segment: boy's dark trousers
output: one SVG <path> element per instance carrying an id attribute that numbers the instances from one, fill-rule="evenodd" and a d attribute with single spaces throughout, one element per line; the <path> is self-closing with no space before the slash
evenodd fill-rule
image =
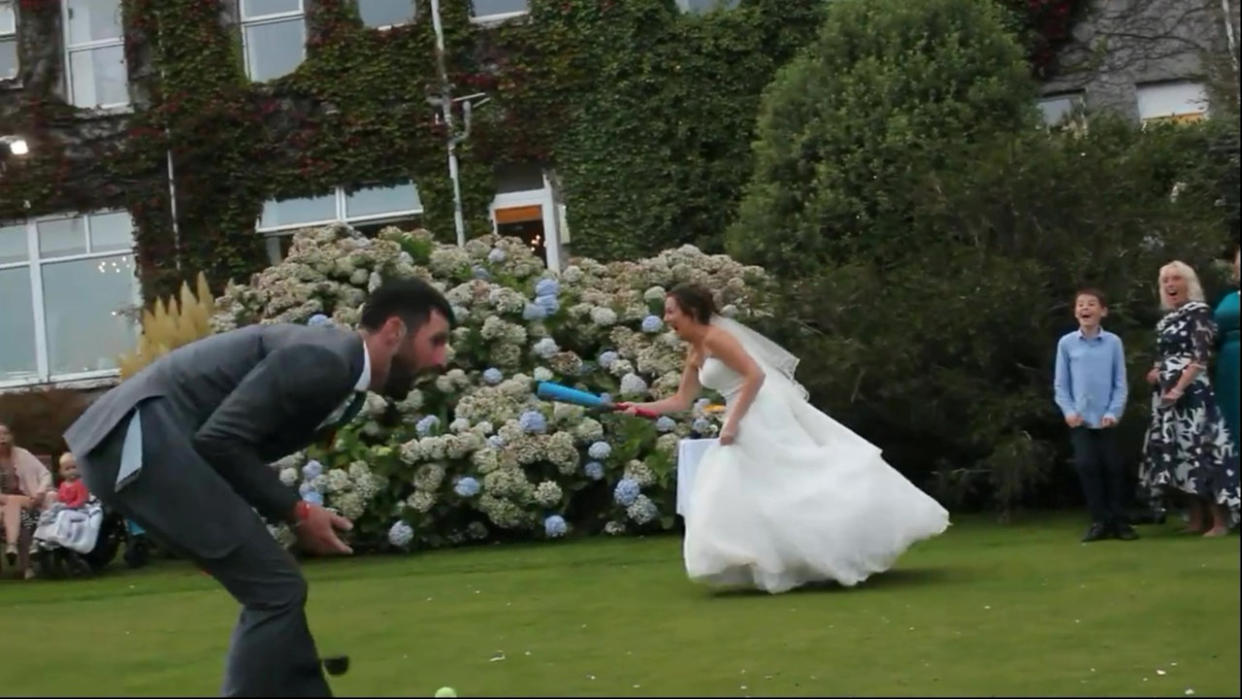
<path id="1" fill-rule="evenodd" d="M 1070 429 L 1075 466 L 1093 523 L 1102 525 L 1111 529 L 1129 524 L 1122 510 L 1124 475 L 1122 461 L 1116 443 L 1115 428 L 1093 429 L 1082 426 Z"/>

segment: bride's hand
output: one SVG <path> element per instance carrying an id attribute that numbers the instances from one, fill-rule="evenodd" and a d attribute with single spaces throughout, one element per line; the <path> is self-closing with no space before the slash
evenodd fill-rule
<path id="1" fill-rule="evenodd" d="M 719 439 L 722 445 L 732 445 L 735 441 L 737 432 L 737 428 L 732 425 L 725 425 L 721 431 Z"/>

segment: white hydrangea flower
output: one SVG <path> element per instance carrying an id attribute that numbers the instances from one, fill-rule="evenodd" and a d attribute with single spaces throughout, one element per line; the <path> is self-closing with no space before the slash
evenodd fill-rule
<path id="1" fill-rule="evenodd" d="M 629 397 L 641 396 L 647 393 L 648 387 L 645 381 L 635 373 L 630 373 L 623 376 L 620 387 L 622 395 Z"/>
<path id="2" fill-rule="evenodd" d="M 299 473 L 297 469 L 292 467 L 285 468 L 280 471 L 280 479 L 283 484 L 287 486 L 293 486 L 299 481 Z"/>
<path id="3" fill-rule="evenodd" d="M 406 500 L 406 504 L 412 509 L 420 513 L 425 513 L 431 510 L 434 506 L 436 502 L 436 496 L 432 493 L 421 490 L 415 490 Z"/>
<path id="4" fill-rule="evenodd" d="M 534 498 L 537 503 L 544 507 L 552 507 L 557 505 L 561 502 L 563 495 L 561 487 L 555 481 L 545 480 L 536 487 L 534 493 Z"/>
<path id="5" fill-rule="evenodd" d="M 618 317 L 615 311 L 609 308 L 603 307 L 596 307 L 591 310 L 590 315 L 592 323 L 597 326 L 604 327 L 610 327 L 614 325 L 618 322 Z"/>
<path id="6" fill-rule="evenodd" d="M 348 473 L 344 469 L 335 468 L 328 471 L 326 475 L 326 492 L 331 493 L 337 493 L 349 488 L 351 484 Z"/>

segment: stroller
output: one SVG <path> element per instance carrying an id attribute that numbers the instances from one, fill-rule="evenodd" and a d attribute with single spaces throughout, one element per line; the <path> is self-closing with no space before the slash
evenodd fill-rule
<path id="1" fill-rule="evenodd" d="M 38 576 L 55 579 L 67 577 L 87 577 L 95 574 L 107 567 L 115 557 L 126 536 L 124 518 L 118 513 L 109 511 L 92 495 L 82 507 L 73 509 L 55 506 L 44 512 L 35 531 L 31 559 Z"/>

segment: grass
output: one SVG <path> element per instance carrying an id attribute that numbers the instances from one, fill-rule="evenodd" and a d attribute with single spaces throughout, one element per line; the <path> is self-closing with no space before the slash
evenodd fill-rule
<path id="1" fill-rule="evenodd" d="M 464 695 L 718 695 L 1061 695 L 1184 696 L 1239 695 L 1239 549 L 1236 537 L 1208 540 L 1176 535 L 1177 524 L 1141 528 L 1141 541 L 1080 544 L 1081 516 L 1043 515 L 1005 527 L 981 518 L 959 518 L 947 534 L 914 547 L 889 572 L 853 589 L 829 588 L 773 596 L 747 593 L 715 594 L 684 580 L 678 537 L 607 539 L 456 550 L 408 556 L 310 561 L 305 568 L 311 583 L 310 620 L 323 654 L 350 653 L 351 672 L 331 682 L 338 695 L 429 696 L 444 684 Z M 236 605 L 214 582 L 187 565 L 168 562 L 135 572 L 116 565 L 100 579 L 58 582 L 0 581 L 0 646 L 6 694 L 15 695 L 216 695 Z"/>

